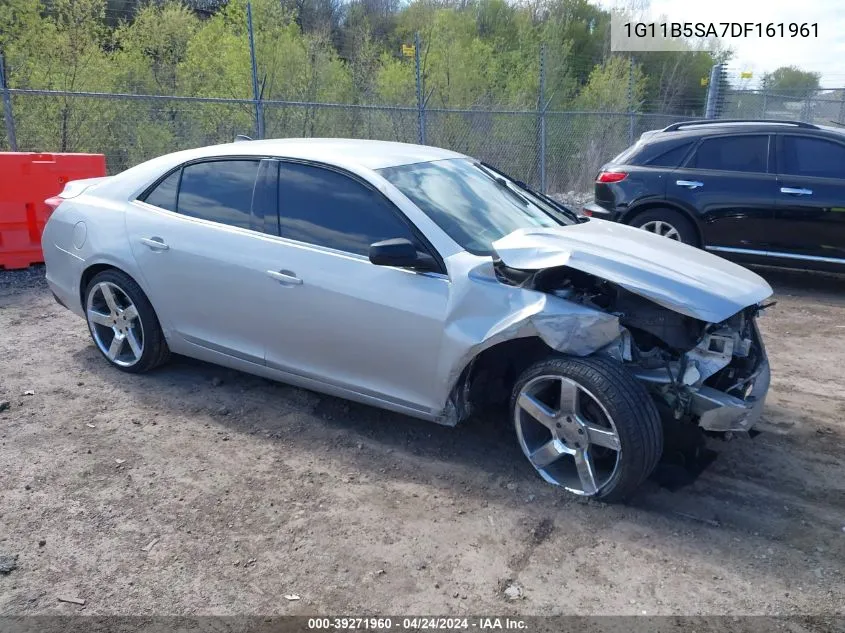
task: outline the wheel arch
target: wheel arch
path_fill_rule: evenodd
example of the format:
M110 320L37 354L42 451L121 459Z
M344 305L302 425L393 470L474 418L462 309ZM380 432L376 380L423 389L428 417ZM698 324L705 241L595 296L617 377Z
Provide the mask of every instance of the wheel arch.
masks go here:
M142 290L149 302L149 294L142 280L117 263L108 261L99 261L88 265L81 273L79 285L79 300L84 314L86 307L86 290L91 280L99 273L109 270L114 270L126 275L136 283Z
M663 200L650 200L634 206L629 209L620 217L619 222L630 225L636 217L646 212L658 209L666 209L679 212L690 221L696 232L697 240L697 246L703 247L704 243L702 226L699 219L695 213L683 205L665 199Z
M540 360L554 356L566 356L556 351L538 336L529 336L501 341L478 351L466 364L452 387L451 398L456 404L458 419L451 423L463 420L476 411L489 407L506 404L510 396L511 390L520 374L530 365Z

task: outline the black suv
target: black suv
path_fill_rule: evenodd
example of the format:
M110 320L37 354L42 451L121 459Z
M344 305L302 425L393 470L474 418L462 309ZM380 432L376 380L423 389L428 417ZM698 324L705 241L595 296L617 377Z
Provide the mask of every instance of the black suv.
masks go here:
M602 167L595 184L595 202L584 206L583 214L625 223L710 250L738 262L845 271L845 130L793 121L707 120L672 124L664 129L644 133L638 142Z

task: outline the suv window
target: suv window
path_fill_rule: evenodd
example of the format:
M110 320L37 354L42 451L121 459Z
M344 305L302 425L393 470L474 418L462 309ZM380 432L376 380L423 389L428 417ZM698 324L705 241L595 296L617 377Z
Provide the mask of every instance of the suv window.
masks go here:
M183 167L177 202L177 211L182 214L242 228L251 228L250 212L254 187L260 160L223 160L191 164Z
M720 137L704 139L689 162L688 167L702 169L722 170L740 172L766 172L767 168L768 148L768 135L745 135L741 136Z
M176 200L179 181L181 174L181 168L175 171L158 184L143 200L149 204L171 211L176 211Z
M279 174L279 216L281 236L312 244L366 256L372 243L393 238L406 238L418 245L417 240L408 224L400 218L391 204L380 195L350 177L329 169L294 163L281 163Z
M845 178L845 147L837 143L821 139L788 135L784 135L782 145L781 173L791 175L836 178Z
M650 166L669 167L678 167L689 151L691 143L685 143L668 150L646 161L646 165Z

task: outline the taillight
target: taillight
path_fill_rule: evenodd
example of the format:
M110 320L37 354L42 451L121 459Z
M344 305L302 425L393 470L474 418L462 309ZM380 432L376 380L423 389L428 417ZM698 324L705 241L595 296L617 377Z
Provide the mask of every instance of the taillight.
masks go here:
M587 209L582 209L581 211L581 215L589 217L593 216L592 215L592 211Z
M619 182L625 179L629 175L625 172L603 171L598 174L596 181L598 183L612 183Z
M50 213L54 212L63 201L64 199L59 196L53 196L43 201L50 209Z

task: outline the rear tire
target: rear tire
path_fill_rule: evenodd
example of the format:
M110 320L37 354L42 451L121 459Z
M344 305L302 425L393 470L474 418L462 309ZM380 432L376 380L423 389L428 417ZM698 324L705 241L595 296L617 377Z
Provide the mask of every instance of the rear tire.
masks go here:
M698 236L694 224L680 212L670 209L661 208L646 211L635 216L629 223L632 226L678 241L695 246L699 246Z
M154 310L140 286L128 275L116 269L110 269L99 273L91 279L85 291L85 312L90 334L96 347L111 365L122 371L130 373L143 373L161 365L168 360L170 352Z
M663 451L663 433L660 418L654 403L643 385L620 363L611 359L598 357L581 358L555 357L532 364L517 380L511 396L511 410L519 443L526 456L543 479L554 485L558 485L579 496L595 497L610 502L622 501L628 498L653 471Z

